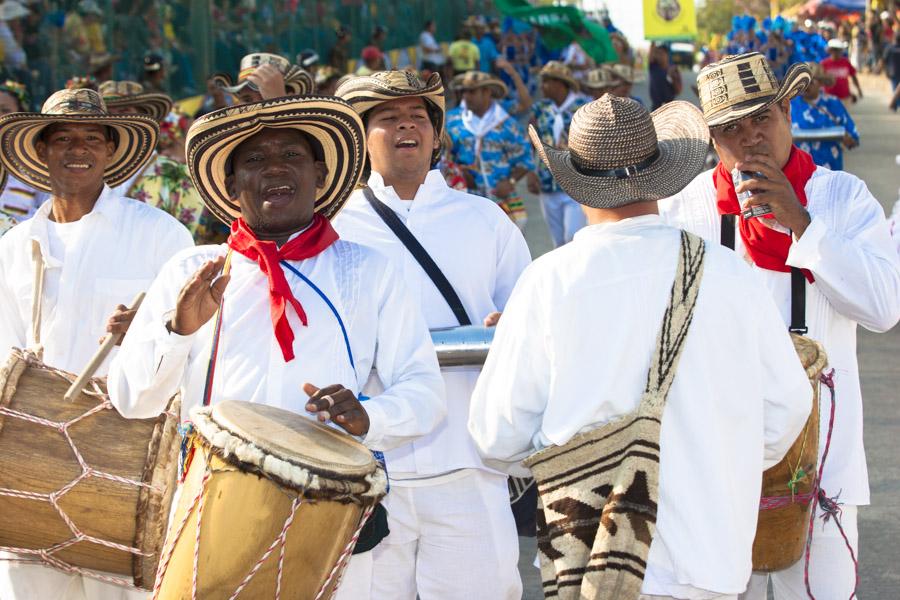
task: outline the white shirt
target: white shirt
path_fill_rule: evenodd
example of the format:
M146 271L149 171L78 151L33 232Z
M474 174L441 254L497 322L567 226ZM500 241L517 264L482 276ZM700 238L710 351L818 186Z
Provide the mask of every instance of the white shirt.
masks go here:
M0 196L0 211L13 216L19 221L26 219L32 216L43 202L50 198L50 193L39 191L10 174Z
M39 241L45 265L41 336L45 363L75 373L80 372L97 349L99 340L106 334L106 323L118 304L130 304L138 292L146 291L164 263L177 252L193 245L190 233L178 221L162 211L134 200L121 197L105 186L92 211L75 223L53 224L49 219L53 201L46 201L32 218L17 225L0 239L0 353L7 353L11 347L25 348L33 345L32 328L32 301L35 266L32 257L32 238ZM106 373L108 359L98 372L99 377Z
M806 286L806 317L809 337L823 344L829 360L829 369L835 369L836 411L832 440L823 475L823 488L830 497L840 493L840 501L856 505L869 504L869 488L863 441L863 412L856 349L857 323L873 331L887 331L900 319L900 260L890 237L883 209L861 180L849 173L818 167L805 188L812 221L800 239L791 245L787 265L811 270L816 282ZM716 244L720 243L720 216L717 211L711 172L700 173L680 194L659 202L661 214L667 222L693 232ZM770 291L786 326L790 321L790 274L761 269L751 265ZM830 413L830 396L824 389L820 404L820 456L826 439ZM736 231L736 253L749 262L739 234Z
M305 411L307 397L301 386L308 381L319 388L338 383L359 395L374 366L385 391L364 402L371 424L363 441L371 450L388 450L432 431L444 415L443 392L434 349L426 328L399 276L383 257L368 248L340 240L314 258L288 262L307 277L331 300L346 327L355 364L353 370L336 316L314 290L286 268L285 277L308 317L308 328L302 325L292 307L285 309L294 335L295 359L286 363L274 333L271 318L268 280L256 262L233 252L231 278L224 295L223 321L211 401L234 399L270 405L314 418ZM112 402L126 417L139 418L160 414L171 395L182 390L182 416L187 419L191 407L201 405L215 322L213 318L192 336L171 335L165 326L183 285L206 261L225 254L227 246L199 246L180 253L167 264L151 288L110 371L108 386Z
M802 429L811 409L811 387L770 297L751 273L727 250L708 244L698 301L677 371L662 415L658 526L650 551L642 593L669 596L686 590L733 594L743 592L751 572L751 547L755 535L762 471L781 459ZM566 444L575 435L635 411L641 397L675 273L680 232L663 224L658 216L651 215L583 228L571 243L537 259L522 275L500 322L484 370L473 395L469 429L486 461L516 475L528 473L518 462L542 447Z
M478 326L490 312L503 310L518 276L530 262L530 254L522 234L501 209L489 200L449 188L439 170L431 170L412 201L401 200L392 187L386 187L380 174L373 172L368 182L376 196L394 210L436 262L459 296L472 323ZM447 419L433 433L386 455L389 472L393 478L405 474L436 475L463 468L485 468L466 430L470 395L480 371L478 367L455 367L443 370L448 410ZM388 257L400 272L403 280L411 290L416 310L422 312L429 329L457 326L458 322L445 300L413 256L373 210L361 191L356 191L334 221L341 237L375 248Z
M436 65L443 65L446 60L440 46L432 34L428 31L423 31L419 37L419 45L422 61L430 62ZM429 50L429 48L435 48L438 50Z

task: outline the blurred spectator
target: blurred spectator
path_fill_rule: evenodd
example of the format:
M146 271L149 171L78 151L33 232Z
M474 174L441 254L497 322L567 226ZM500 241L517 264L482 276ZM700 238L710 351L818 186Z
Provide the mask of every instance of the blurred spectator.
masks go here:
M479 52L479 70L488 73L493 70L493 63L499 55L495 42L490 36L486 35L487 28L483 18L472 17L470 21L471 30L473 34L472 41L478 48Z
M329 52L328 64L332 66L337 71L342 73L347 71L350 55L351 32L343 26L341 26L335 30L336 40L334 45Z
M157 53L149 53L144 59L142 85L147 92L166 93L166 71L164 57Z
M891 83L891 89L896 90L900 84L900 31L896 31L891 45L886 48L881 59L885 74ZM889 107L893 110L897 111L897 103L893 98Z
M206 93L198 111L194 116L195 119L208 113L229 106L233 105L233 99L231 95L226 92L215 77L210 77L206 83Z
M851 101L856 103L857 97L851 93L849 82L851 78L861 99L863 95L857 77L856 70L844 54L846 44L842 40L834 39L828 42L827 46L829 57L821 61L822 69L834 79L834 84L825 88L825 92L834 96L844 102Z
M825 71L821 64L809 62L808 64L813 76L805 91L791 100L791 115L793 126L800 129L820 129L839 126L845 130L843 141L800 141L797 145L812 156L815 164L827 167L832 170L843 170L843 152L842 145L849 150L859 145L859 136L853 120L840 100L822 91L823 86L833 84L833 77Z
M682 81L680 73L675 65L670 65L668 48L661 46L657 46L653 43L651 47L648 61L649 85L649 90L651 98L651 111L655 110L661 106L674 100L682 91Z
M420 34L419 39L419 51L421 58L421 69L435 72L442 73L446 62L443 52L435 37L436 28L436 24L434 20L427 20L424 25L423 30Z
M317 90L317 94L327 96L333 95L343 75L342 72L338 71L329 65L319 67L316 73L315 80Z
M0 4L0 42L3 52L3 63L6 68L17 74L21 74L26 68L27 56L18 42L15 33L21 31L21 20L30 14L28 9L22 4L14 0L7 0Z
M0 194L0 235L7 228L33 215L42 203L49 198L49 193L39 191L9 174L6 183ZM8 80L0 83L0 115L27 111L30 103L26 87L18 82Z
M478 47L471 39L471 35L467 27L463 26L460 30L456 40L449 45L448 54L455 74L462 73L477 69L480 63L480 52Z
M384 55L380 49L375 46L367 46L362 51L362 64L357 70L355 75L360 76L367 76L377 71L386 70Z
M382 69L387 70L394 68L386 52L385 44L387 39L387 28L380 25L375 25L370 39L369 46L377 48L381 53Z
M579 81L583 80L586 72L594 66L593 60L588 55L581 46L579 42L581 38L589 35L586 29L582 25L576 33L576 36L565 49L562 55L562 62L568 66Z

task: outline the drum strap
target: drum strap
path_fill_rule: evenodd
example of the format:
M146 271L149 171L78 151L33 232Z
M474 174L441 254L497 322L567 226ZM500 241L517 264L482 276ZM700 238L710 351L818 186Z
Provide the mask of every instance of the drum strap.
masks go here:
M806 322L806 280L802 270L791 267L791 322L789 328L790 332L804 335L809 331ZM735 250L735 221L736 215L724 213L721 217L721 223L720 244L733 250Z
M32 239L32 255L35 265L32 305L32 335L35 347L39 347L41 343L42 302L44 274L45 267L40 244L37 239Z

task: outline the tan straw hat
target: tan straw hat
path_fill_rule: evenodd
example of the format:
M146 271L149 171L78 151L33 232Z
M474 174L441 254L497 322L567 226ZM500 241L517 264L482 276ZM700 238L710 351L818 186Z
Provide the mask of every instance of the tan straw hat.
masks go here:
M620 80L626 83L632 84L643 79L635 72L634 68L625 64L617 63L610 66L614 76Z
M213 74L213 79L228 92L234 94L238 93L247 86L256 91L256 85L247 79L256 69L265 64L270 64L276 67L284 77L285 89L289 95L298 95L303 96L315 93L315 82L313 76L307 71L299 66L293 65L285 58L271 53L255 53L244 56L241 60L237 83L233 84L230 76L226 74Z
M491 89L493 97L498 98L504 98L508 93L508 88L504 82L498 78L490 74L478 71L469 71L454 77L451 86L456 90L462 92L486 87Z
M141 169L150 158L157 142L159 126L151 117L140 115L113 115L109 113L99 93L88 89L66 89L54 93L44 104L40 113L12 113L0 118L0 158L7 170L21 180L42 191L51 191L48 166L38 158L35 144L44 128L55 123L95 123L107 126L114 132L115 150L105 170L104 179L111 188L119 185Z
M709 131L699 110L689 102L677 101L668 103L651 114L636 101L607 94L578 109L573 117L568 136L568 149L562 150L543 143L533 126L529 126L530 137L541 158L564 191L581 204L596 208L615 208L637 202L656 200L670 196L681 190L703 169L709 145Z
M189 129L185 142L188 169L197 189L210 211L225 223L229 223L242 214L239 204L231 198L225 182L231 153L244 141L266 128L297 129L318 145L317 154L323 157L327 170L324 187L318 189L314 210L329 219L336 215L359 180L365 156L365 137L361 119L351 106L338 98L309 96L305 97L288 96L256 103L233 106L214 111L197 119Z
M572 73L571 69L563 63L559 61L549 61L540 69L540 76L543 78L550 78L559 80L566 84L570 89L579 90L579 83Z
M779 85L765 57L757 52L727 57L702 69L698 75L697 84L702 110L707 123L712 128L745 118L767 109L770 105L795 96L803 91L812 77L805 63L794 64Z
M166 95L159 93L145 93L143 86L139 83L131 81L106 81L99 85L98 90L108 108L127 107L135 107L144 111L159 124L165 119L173 107L173 100Z
M598 91L603 90L607 90L615 87L620 84L620 80L616 79L613 71L608 65L603 66L592 69L587 72L584 80L581 84L582 89L594 90Z
M445 113L445 103L444 88L439 74L433 72L426 82L413 72L407 71L392 70L376 72L368 76L355 77L339 85L335 92L336 96L346 101L362 116L375 107L390 101L408 97L421 97L431 109L429 112L435 132L435 137L439 139L444 127ZM439 148L432 154L432 164L436 164L440 157L441 149Z
M810 72L812 78L821 82L826 86L830 86L834 84L835 80L834 76L825 71L821 64L816 62L805 62Z

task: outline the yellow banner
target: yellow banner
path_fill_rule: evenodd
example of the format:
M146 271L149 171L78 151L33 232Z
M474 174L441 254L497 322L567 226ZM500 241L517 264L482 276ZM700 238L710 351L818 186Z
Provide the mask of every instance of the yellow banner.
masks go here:
M649 40L670 40L674 41L691 40L697 38L697 24L694 0L643 0L644 24L645 38Z

